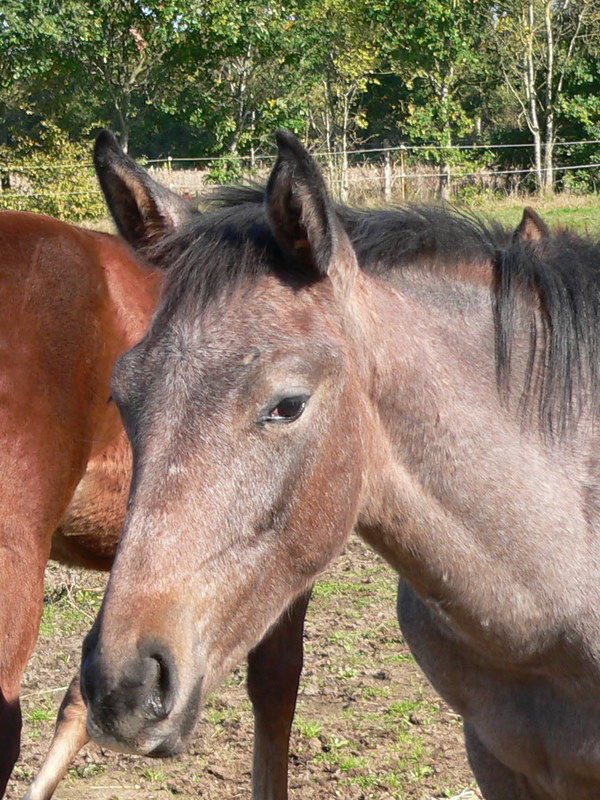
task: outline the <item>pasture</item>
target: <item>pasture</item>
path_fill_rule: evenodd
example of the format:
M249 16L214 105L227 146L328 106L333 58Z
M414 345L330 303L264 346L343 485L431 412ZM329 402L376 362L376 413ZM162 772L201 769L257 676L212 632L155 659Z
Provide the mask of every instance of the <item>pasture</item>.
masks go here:
M594 195L581 196L573 195L557 195L547 198L536 198L522 199L516 198L490 199L482 198L481 203L472 205L473 210L477 213L488 215L509 226L516 226L520 219L524 205L530 205L536 209L550 227L557 225L571 228L581 234L588 234L596 237L600 236L600 196Z
M396 577L378 558L354 539L347 552L334 562L319 582L309 609L305 637L305 663L291 745L290 774L291 798L336 798L386 800L478 797L464 754L460 721L426 684L400 636L394 614ZM239 668L221 689L210 698L186 754L173 761L159 761L110 753L89 744L79 756L56 796L60 800L127 800L134 797L150 800L174 797L249 798L252 720L249 702L244 694L244 672ZM22 693L24 725L22 754L8 789L7 798L21 797L48 746L58 705L79 659L81 642L97 611L105 583L104 575L49 565L47 576L44 615L38 644L25 676ZM533 204L548 223L569 225L580 231L600 233L600 201L575 198L567 208L555 200ZM512 225L518 222L523 205L505 202L497 206L484 204L475 210L492 215Z
M474 785L464 754L460 721L435 694L420 673L401 638L395 617L396 575L355 537L318 583L308 611L305 635L305 662L291 744L290 797L305 800L340 798L355 800L423 800L458 797L475 800ZM252 716L244 687L244 670L239 668L208 702L187 752L173 761L156 760L112 753L90 744L85 747L56 793L56 800L165 800L172 798L248 799L250 795ZM6 796L11 800L20 798L48 747L59 702L78 662L82 639L98 609L105 581L103 574L63 568L51 563L48 569L44 613L39 641L26 673L22 693L24 723L23 748Z

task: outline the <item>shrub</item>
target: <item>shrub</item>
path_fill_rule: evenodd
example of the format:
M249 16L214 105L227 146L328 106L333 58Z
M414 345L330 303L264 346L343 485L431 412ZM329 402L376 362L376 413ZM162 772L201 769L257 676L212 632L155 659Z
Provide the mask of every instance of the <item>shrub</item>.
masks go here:
M105 202L97 184L91 160L91 142L72 142L68 135L52 124L46 122L41 124L41 135L36 143L23 136L12 147L0 146L0 209L23 210L46 214L73 222L97 219L106 216Z

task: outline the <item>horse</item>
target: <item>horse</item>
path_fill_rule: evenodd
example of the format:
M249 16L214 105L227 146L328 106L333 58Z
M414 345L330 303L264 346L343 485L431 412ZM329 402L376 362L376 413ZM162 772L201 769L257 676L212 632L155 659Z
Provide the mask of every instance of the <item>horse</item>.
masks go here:
M600 461L598 451L600 308L600 244L568 232L548 232L530 217L516 234L458 211L426 206L360 212L334 204L314 158L290 132L277 133L278 157L265 189L234 187L216 205L179 227L165 226L150 210L155 188L107 133L98 137L95 158L100 180L121 234L165 272L164 294L144 339L116 362L111 386L134 450L134 465L129 510L101 609L82 649L81 681L91 737L104 746L166 757L184 746L204 699L340 550L353 528L399 572L398 615L403 635L433 686L463 718L467 754L485 800L594 800L600 796Z
M131 450L108 384L115 360L138 341L145 332L161 291L162 273L139 258L125 242L112 235L85 230L42 215L7 211L0 213L0 427L2 487L0 491L0 573L2 577L0 624L0 790L2 796L20 748L21 717L18 695L24 667L36 641L43 603L44 569L49 558L71 565L106 570L111 568L126 510L131 473ZM286 781L287 745L302 657L302 628L306 599L302 599L249 657L249 689L256 715L255 798L266 798ZM62 704L50 754L26 796L28 800L48 800L78 750L88 741L85 710L76 676ZM179 223L188 207L181 203Z

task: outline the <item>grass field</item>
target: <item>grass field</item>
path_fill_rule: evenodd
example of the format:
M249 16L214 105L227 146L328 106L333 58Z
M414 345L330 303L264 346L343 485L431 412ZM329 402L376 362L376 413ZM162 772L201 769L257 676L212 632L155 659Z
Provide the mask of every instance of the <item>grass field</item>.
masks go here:
M600 196L557 195L551 198L526 198L522 200L506 199L486 199L476 206L471 206L474 211L488 215L511 227L515 227L520 220L524 206L529 205L537 211L550 227L559 226L568 227L579 233L599 237L600 233Z
M524 206L530 205L542 216L549 226L567 226L579 233L600 237L600 196L596 195L583 196L575 195L557 195L551 198L512 198L482 197L480 201L469 205L457 204L461 208L467 208L479 214L491 217L510 227L516 227L520 221ZM114 225L109 218L84 225L106 232L114 232Z
M305 663L291 743L290 766L290 793L292 800L321 800L326 797L353 800L421 800L477 797L463 751L460 719L435 695L420 673L400 635L395 615L396 577L389 567L357 540L353 540L318 582L308 612L305 639ZM241 664L222 688L209 699L186 755L170 761L158 761L113 753L88 745L76 760L56 795L59 800L162 800L170 797L219 800L249 798L252 728L251 709L244 690L245 667ZM21 797L48 746L58 706L71 676L78 666L81 643L99 606L105 582L104 575L50 565L47 572L46 598L40 638L25 677L22 695L24 730L22 754L7 794L11 800Z

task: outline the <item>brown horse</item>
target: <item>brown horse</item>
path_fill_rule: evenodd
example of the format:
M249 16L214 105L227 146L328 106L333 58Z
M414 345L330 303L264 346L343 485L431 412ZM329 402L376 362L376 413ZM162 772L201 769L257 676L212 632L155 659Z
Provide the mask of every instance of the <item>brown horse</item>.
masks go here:
M0 613L0 797L19 752L21 721L18 694L24 667L36 640L42 607L44 569L49 556L68 564L104 569L111 567L126 509L131 473L130 448L108 385L114 361L142 337L156 305L162 279L160 272L144 263L117 237L86 231L44 216L4 211L0 215L0 417L1 467L0 571L3 596ZM255 706L257 731L255 757L255 798L265 798L286 784L287 741L293 712L302 653L304 598L267 640L250 655L249 690ZM48 799L75 754L87 740L84 708L75 680L64 701L50 756L27 795L28 800ZM182 222L190 209L170 198L168 223ZM160 192L155 199L154 212L160 214Z
M600 463L598 449L600 310L600 245L567 233L551 234L530 215L516 235L463 216L432 208L357 213L333 206L318 168L294 136L278 135L279 157L264 193L240 189L223 198L223 205L167 233L151 210L154 187L104 134L97 143L97 164L104 189L123 234L168 272L164 297L144 340L118 361L111 387L133 445L134 471L128 516L102 608L84 647L82 682L91 736L104 745L158 755L178 751L191 730L202 699L261 637L338 551L354 527L401 575L398 609L404 635L436 689L464 716L468 756L487 800L596 800L600 795Z
M131 468L130 449L108 387L114 360L143 336L157 299L158 272L142 265L125 244L111 236L85 231L44 216L13 212L0 213L0 325L1 393L0 416L1 468L0 571L3 596L0 613L0 797L19 751L21 721L19 691L23 669L36 640L42 607L44 569L49 556L73 564L103 568L111 564L125 511Z

